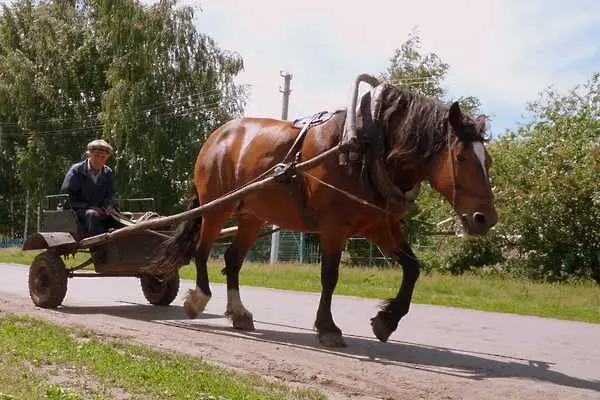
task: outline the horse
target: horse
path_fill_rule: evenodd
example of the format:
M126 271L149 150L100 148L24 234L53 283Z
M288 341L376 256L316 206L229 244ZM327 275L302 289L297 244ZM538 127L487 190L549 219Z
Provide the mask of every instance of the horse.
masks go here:
M230 121L219 127L210 135L198 153L193 171L194 194L188 208L194 208L228 194L275 171L330 151L339 157L327 157L306 171L288 174L282 179L250 192L241 199L208 211L201 216L181 222L172 238L166 241L152 263L154 273L164 276L174 273L193 258L196 266L196 287L187 294L183 308L190 319L203 311L212 295L207 272L207 260L213 243L226 223L233 215L238 225L237 233L224 255L227 295L226 315L237 329L254 330L253 315L242 303L239 288L239 273L246 255L259 236L264 225L274 225L288 230L319 234L321 256L321 293L314 326L320 343L327 347L344 347L345 343L341 330L334 321L331 309L332 297L337 284L340 260L345 241L352 236L366 237L402 266L403 275L396 297L386 300L371 321L373 334L384 343L396 329L401 318L408 313L414 288L420 272L420 263L411 249L403 229L406 213L421 182L426 181L451 204L466 234L483 235L498 221L488 172L492 161L486 150L485 116L474 117L463 113L458 103L447 104L426 96L402 90L368 75L360 75L355 82L352 99L348 108L335 113L325 123L294 127L290 121L247 117ZM361 81L374 87L363 95L357 108L357 94ZM331 151L336 145L341 151Z

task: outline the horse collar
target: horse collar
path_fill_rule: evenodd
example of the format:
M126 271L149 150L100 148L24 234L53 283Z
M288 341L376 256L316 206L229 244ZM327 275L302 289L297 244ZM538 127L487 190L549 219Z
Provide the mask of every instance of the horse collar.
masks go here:
M372 115L371 104L371 95L369 91L363 97L360 107L362 119L362 128L359 136L363 151L362 160L362 164L363 176L368 176L372 187L375 194L389 203L398 203L402 204L414 202L420 191L420 185L416 185L406 190L397 187L389 176L385 162L386 152L385 132L378 115ZM369 173L365 174L365 170Z

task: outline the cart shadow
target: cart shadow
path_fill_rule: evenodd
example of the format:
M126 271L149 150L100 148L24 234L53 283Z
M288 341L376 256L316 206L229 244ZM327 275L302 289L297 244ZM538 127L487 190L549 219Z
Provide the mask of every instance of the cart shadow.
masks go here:
M369 337L345 334L347 348L331 349L322 347L318 342L314 330L301 327L254 320L258 328L253 331L243 331L228 327L217 325L208 321L212 319L224 319L222 315L203 313L195 320L183 320L184 312L181 306L160 307L130 303L114 306L70 306L60 307L57 311L70 314L103 314L155 323L172 327L252 341L270 343L288 347L326 353L361 361L401 367L476 380L499 378L519 378L552 383L557 385L590 390L600 393L600 380L588 380L575 377L553 370L554 363L546 361L534 360L488 353L433 346L394 340L383 343Z
M182 306L173 305L167 306L157 306L121 301L119 305L109 306L73 306L63 305L55 310L66 314L81 315L87 315L100 314L149 322L167 320L177 320L185 318L184 310ZM205 319L211 319L224 318L224 316L215 314L206 313L202 313L196 318L200 320Z

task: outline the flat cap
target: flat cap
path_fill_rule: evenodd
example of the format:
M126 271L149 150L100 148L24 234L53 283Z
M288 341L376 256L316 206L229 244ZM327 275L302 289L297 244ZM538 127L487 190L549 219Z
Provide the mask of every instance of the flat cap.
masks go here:
M101 139L97 139L92 141L87 144L87 150L89 151L94 150L107 152L109 155L113 153L113 148L105 141Z

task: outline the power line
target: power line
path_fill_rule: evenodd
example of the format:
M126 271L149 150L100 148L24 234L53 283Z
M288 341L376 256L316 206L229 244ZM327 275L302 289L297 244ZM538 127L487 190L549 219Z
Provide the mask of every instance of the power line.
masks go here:
M193 100L191 99L204 100L206 99L201 96L206 95L205 97L213 97L221 94L221 89L213 89L184 95L170 99L165 99L159 102L140 106L139 111L140 113L149 112L162 107L163 106L167 106L169 107L187 103ZM30 125L49 123L72 122L95 122L98 120L91 114L87 114L90 119L76 120L67 117L61 118L50 118L42 120L29 121ZM19 122L3 122L3 126L19 126Z
M177 116L185 117L188 116L195 116L205 111L218 108L218 106L233 98L230 96L226 95L219 101L213 101L223 94L220 88L208 90L187 94L158 102L141 106L137 112L141 114L147 114L133 120L137 122L152 118L161 118ZM24 132L3 132L4 138L13 137L26 137L36 134L51 136L56 135L71 135L84 132L95 132L105 128L104 124L98 123L98 119L82 120L71 120L67 118L54 118L42 120L31 121L29 125L34 125L49 122L53 123L66 122L74 123L79 122L84 122L82 127L58 129L54 129L42 131ZM394 85L406 86L429 83L437 83L436 79L432 77L423 77L419 78L394 80L385 82ZM195 101L203 101L204 103L178 110L179 106L183 106L187 103L192 103ZM163 107L176 108L172 111L155 114L151 113ZM18 126L20 123L10 122L0 123L4 126ZM256 86L253 83L244 86Z
M218 109L222 102L220 101L202 104L184 109L151 115L142 116L133 120L137 122L154 118L160 118L176 116L186 117L187 116L197 115L209 110ZM47 136L62 135L74 134L84 132L98 131L105 127L105 124L95 124L95 125L73 128L57 129L44 131L24 132L8 132L6 136L17 137L27 137L36 134ZM233 98L228 97L221 99L225 102Z

